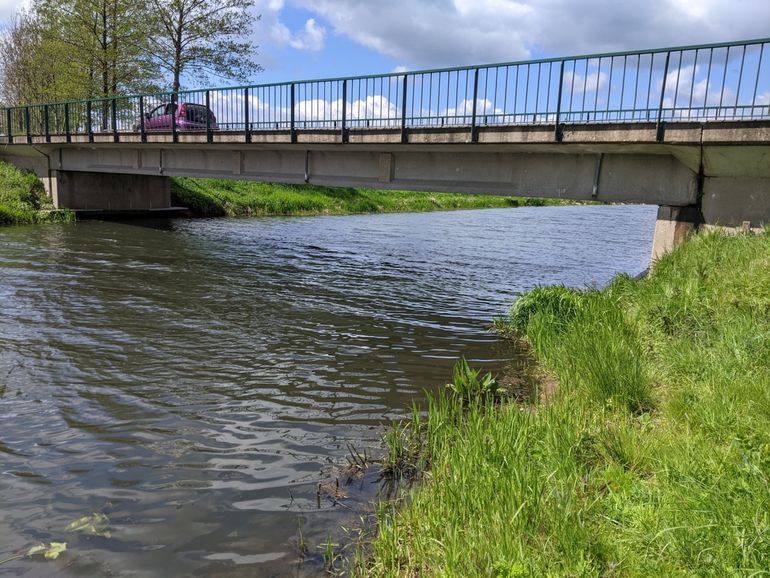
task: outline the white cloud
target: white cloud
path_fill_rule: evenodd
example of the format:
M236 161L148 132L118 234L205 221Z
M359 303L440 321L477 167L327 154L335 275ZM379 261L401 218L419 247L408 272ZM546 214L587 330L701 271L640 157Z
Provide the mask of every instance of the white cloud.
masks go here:
M330 24L335 32L375 51L394 58L411 68L511 61L530 57L536 49L555 55L567 55L765 37L770 16L770 3L766 0L702 0L649 0L645 2L619 2L615 0L421 0L392 0L387 3L371 0L288 0L292 4L312 12Z
M260 44L264 47L276 46L278 47L289 46L295 49L317 52L323 49L326 36L326 29L317 23L316 19L311 18L306 21L304 27L300 30L293 32L281 21L280 17L285 5L284 0L256 0L253 13L261 15L260 23L255 28L255 33Z
M307 20L303 30L292 38L288 42L291 47L300 50L309 50L315 52L322 50L324 46L324 42L326 35L326 29L316 23L315 19L312 18Z

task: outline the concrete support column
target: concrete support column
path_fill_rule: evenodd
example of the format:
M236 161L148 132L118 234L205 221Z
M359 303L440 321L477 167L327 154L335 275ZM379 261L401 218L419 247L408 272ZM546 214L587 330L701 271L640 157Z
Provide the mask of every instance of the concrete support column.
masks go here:
M659 207L654 236L651 262L653 263L675 247L682 243L699 225L702 221L700 209L696 206L678 207L664 205Z
M53 199L56 207L78 210L113 211L140 211L156 209L166 209L170 207L170 181L168 177L151 175L84 172L75 171L54 171L56 183Z
M704 184L704 192L702 201L704 221L709 225L731 228L739 228L743 227L758 228L770 223L770 178L766 177L756 176L752 177L706 177Z

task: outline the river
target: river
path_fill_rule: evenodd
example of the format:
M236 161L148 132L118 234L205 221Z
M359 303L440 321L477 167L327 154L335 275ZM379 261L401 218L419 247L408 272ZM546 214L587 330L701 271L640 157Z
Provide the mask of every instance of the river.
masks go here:
M520 292L537 285L603 286L618 272L640 273L648 264L656 212L653 206L568 206L428 213L323 217L110 222L86 221L69 226L0 227L0 561L41 542L67 542L67 552L55 561L20 559L2 564L0 571L15 576L295 576L317 571L317 545L346 519L346 508L323 498L318 508L317 485L348 454L347 443L376 452L383 425L408 413L409 405L448 381L453 363L461 354L487 370L498 371L513 352L488 329L491 318L502 315ZM96 513L105 515L92 531L66 532L69 522ZM311 560L300 566L297 544L305 540Z

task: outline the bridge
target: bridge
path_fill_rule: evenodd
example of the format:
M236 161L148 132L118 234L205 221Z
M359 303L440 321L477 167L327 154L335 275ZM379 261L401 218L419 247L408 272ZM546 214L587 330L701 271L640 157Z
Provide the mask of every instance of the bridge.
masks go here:
M770 222L770 38L747 41L376 75L125 96L0 108L0 157L41 175L57 206L81 210L135 211L170 208L169 176L213 177L291 183L497 194L654 204L660 206L655 240L656 254L667 250L695 226L759 227ZM163 126L152 119L173 110Z

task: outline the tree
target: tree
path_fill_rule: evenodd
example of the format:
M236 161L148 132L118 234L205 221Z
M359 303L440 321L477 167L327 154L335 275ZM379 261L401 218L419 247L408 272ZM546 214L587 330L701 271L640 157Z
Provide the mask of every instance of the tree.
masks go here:
M79 76L86 78L87 95L106 97L122 93L142 91L152 87L153 70L147 59L146 45L148 20L146 2L134 0L38 0L32 5L39 18L49 24L47 41L52 44L58 43L66 47L69 59L79 70Z
M252 15L249 9L253 7L253 0L149 0L152 9L147 17L160 24L160 30L150 38L150 52L157 65L171 76L173 91L180 90L182 75L192 74L198 83L204 83L210 75L241 81L246 80L250 74L261 70L260 66L252 60L255 48L249 40L253 21L259 18Z
M17 105L41 102L61 96L60 91L64 91L63 82L71 79L70 71L57 68L52 62L55 49L46 43L44 36L44 24L34 13L20 10L0 36L0 100L7 105Z

